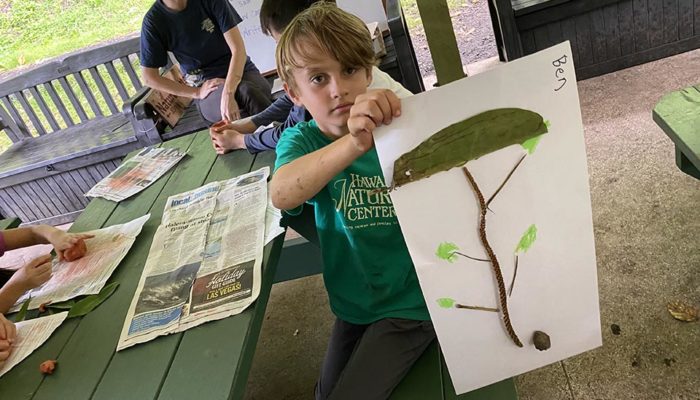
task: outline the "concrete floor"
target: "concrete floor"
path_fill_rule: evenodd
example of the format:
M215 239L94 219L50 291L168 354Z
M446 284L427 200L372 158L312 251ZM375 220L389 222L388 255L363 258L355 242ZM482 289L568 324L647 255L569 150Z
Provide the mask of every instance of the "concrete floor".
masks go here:
M675 166L673 145L651 119L651 111L662 94L700 82L700 49L666 59L580 82L579 87L588 158L597 253L603 347L517 377L516 385L521 400L605 400L609 399L682 400L700 400L700 323L684 323L673 319L666 310L666 303L680 298L697 305L700 301L700 182L680 172ZM325 349L332 319L321 277L315 277L274 285L249 380L246 400L312 399L314 384ZM620 335L612 335L611 324L620 325Z

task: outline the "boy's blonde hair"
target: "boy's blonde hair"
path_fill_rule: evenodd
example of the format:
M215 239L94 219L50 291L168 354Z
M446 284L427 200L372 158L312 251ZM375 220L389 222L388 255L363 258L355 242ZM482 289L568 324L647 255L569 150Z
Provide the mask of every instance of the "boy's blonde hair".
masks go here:
M368 73L375 63L375 55L369 31L363 21L356 16L338 8L335 4L327 2L318 2L295 17L286 28L280 38L276 51L276 60L278 73L281 79L293 88L297 88L291 72L293 68L303 68L305 64L313 60L317 50L335 59L342 65L365 69Z

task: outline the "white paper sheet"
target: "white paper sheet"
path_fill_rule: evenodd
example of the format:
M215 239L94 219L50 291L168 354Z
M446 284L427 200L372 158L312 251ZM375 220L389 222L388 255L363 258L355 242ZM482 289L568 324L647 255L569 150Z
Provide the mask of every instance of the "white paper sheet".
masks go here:
M584 138L571 50L567 42L484 73L458 81L402 101L402 117L375 132L375 142L387 184L392 183L393 161L443 128L488 110L515 107L538 112L549 124L549 132L543 136L532 154L527 155L489 207L486 219L487 238L500 264L507 289L514 274L517 252L518 270L512 294L508 299L509 318L524 347L517 347L505 331L501 313L458 308L453 304L501 308L491 262L475 261L455 253L451 263L435 255L441 243L453 243L459 253L476 258L489 259L479 235L479 205L474 191L459 167L392 190L391 195L457 393L463 393L580 353L601 345L595 252ZM527 151L518 143L469 162L467 166L486 198L493 194L517 162ZM551 349L544 351L534 349L531 338L535 330L545 331L551 338ZM521 237L533 224L536 228L536 239L528 251L516 251Z
M17 337L15 341L12 345L12 351L10 356L0 370L0 377L22 361L45 342L62 322L66 319L68 312L62 312L52 315L16 323L17 333ZM39 367L37 364L37 374Z

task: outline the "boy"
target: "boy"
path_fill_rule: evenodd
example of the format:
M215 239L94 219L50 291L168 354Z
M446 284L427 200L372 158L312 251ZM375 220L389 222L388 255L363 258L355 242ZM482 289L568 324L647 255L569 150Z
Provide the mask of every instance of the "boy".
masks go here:
M164 92L196 99L199 110L203 118L213 124L222 119L230 121L260 112L271 104L270 86L247 55L241 34L237 26L242 20L227 0L156 0L145 16L142 23L140 58L145 85ZM160 76L159 69L167 64L169 50L178 61L187 85L177 83Z
M324 262L324 279L332 311L337 316L316 388L316 399L386 399L435 336L418 281L389 196L378 189L385 187L372 136L374 129L400 115L400 102L394 93L387 89L368 92L374 55L369 34L363 22L356 17L329 4L322 3L313 6L296 17L280 38L276 53L278 70L286 91L296 106L304 106L315 119L286 130L277 146L276 170L271 183L272 200L276 207L296 213L305 202L313 203Z
M252 153L275 149L280 136L286 128L295 126L299 122L308 121L312 118L303 107L295 106L287 95L283 95L265 110L256 115L233 122L222 132L211 132L212 143L215 151L220 155L236 149L246 149ZM271 37L277 42L285 28L295 16L319 0L264 0L261 6L260 19L261 29L263 33ZM373 66L372 88L389 88L400 97L405 97L411 95L411 93L385 73ZM258 127L270 124L272 122L284 122L276 126L268 128L253 134Z

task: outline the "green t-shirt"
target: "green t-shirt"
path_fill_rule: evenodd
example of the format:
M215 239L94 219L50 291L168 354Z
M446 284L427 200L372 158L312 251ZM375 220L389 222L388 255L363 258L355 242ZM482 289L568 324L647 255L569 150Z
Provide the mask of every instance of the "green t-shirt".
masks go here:
M398 223L390 196L385 192L372 192L385 186L376 151L374 147L334 178L315 196L308 201L315 206L315 215L324 263L323 275L332 311L342 320L356 324L367 324L387 317L419 320L428 320L429 316L415 270ZM314 120L286 129L277 146L276 169L298 158L328 145L333 142L323 135Z

